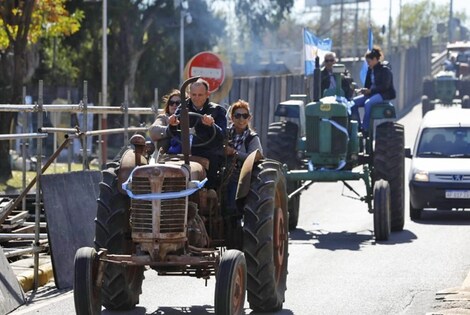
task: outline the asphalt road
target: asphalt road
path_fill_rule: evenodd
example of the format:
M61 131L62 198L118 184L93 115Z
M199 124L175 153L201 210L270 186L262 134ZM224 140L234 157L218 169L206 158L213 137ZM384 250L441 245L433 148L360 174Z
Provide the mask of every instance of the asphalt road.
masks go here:
M373 237L373 216L367 212L365 203L349 198L352 194L340 183L315 184L302 194L298 229L290 233L288 288L283 310L274 314L305 314L424 314L432 310L436 292L446 288L460 286L470 269L470 252L467 247L470 236L470 212L448 212L424 211L422 221L410 222L407 205L404 231L391 234L389 241L377 243ZM153 270L146 271L140 303L136 309L130 312L117 312L103 311L103 314L213 314L214 279L209 280L206 287L203 280L180 277L158 277ZM11 314L74 314L72 291L58 292L52 288L38 294L30 305L19 309ZM421 117L421 107L417 106L400 121L405 125L407 146L412 146ZM354 181L353 186L364 192L362 183ZM246 314L254 314L246 303ZM410 166L407 160L406 173Z

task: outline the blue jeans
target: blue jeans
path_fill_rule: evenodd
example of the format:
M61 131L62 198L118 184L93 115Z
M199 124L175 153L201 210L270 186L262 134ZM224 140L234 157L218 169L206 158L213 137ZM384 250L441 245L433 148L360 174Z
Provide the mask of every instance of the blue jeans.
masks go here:
M362 127L364 131L368 131L369 127L370 119L370 112L373 105L383 102L383 97L379 94L375 94L371 96L362 95L358 96L353 99L354 104L351 108L351 114L353 118L357 119L359 127L361 127L361 121L358 109L360 107L364 107L365 111Z

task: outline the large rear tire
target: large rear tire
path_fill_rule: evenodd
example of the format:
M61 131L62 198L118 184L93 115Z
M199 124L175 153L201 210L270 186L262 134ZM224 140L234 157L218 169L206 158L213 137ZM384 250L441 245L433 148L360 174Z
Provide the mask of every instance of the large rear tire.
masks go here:
M384 180L380 180L375 182L373 195L374 211L374 233L376 241L385 241L389 239L390 232L391 228L390 223L390 188L388 182Z
M244 313L244 305L246 292L247 272L247 267L245 258L242 252L235 250L227 250L222 256L217 273L215 292L215 314L239 315Z
M391 122L386 122L377 126L376 131L376 135L374 157L374 180L384 179L388 181L391 193L391 231L399 231L403 230L405 213L405 185L404 181L405 161L404 136L404 127L399 124Z
M130 217L130 201L129 197L120 193L118 189L118 182L117 175L119 171L119 164L111 163L107 169L102 172L103 179L100 183L100 194L98 200L97 216L95 220L96 227L95 244L95 249L106 248L109 254L132 254L134 245L131 238ZM128 310L134 308L139 301L139 296L142 291L142 283L144 276L144 266L122 266L117 264L109 263L105 267L102 291L102 296L103 304L107 309L114 310Z
M272 312L281 310L285 297L287 274L288 250L288 219L286 186L280 162L265 160L255 165L253 170L250 190L245 200L245 211L243 231L244 232L243 247L247 264L248 276L247 286L248 294L248 301L252 310L262 312Z
M298 125L289 121L273 122L269 125L268 130L266 150L266 155L268 158L276 160L283 164L287 164L288 168L292 170L298 168L300 163L297 154L296 147L297 143Z
M74 261L74 282L73 287L75 310L77 315L94 315L101 314L101 288L97 287L95 282L97 278L99 261L98 263L97 254L94 248L88 247L82 247L77 250Z
M268 133L266 151L266 156L288 166L289 170L300 169L300 163L296 149L298 130L298 125L289 121L283 121L271 123L268 129ZM300 193L299 193L288 201L289 222L289 230L294 230L297 226L298 222L300 199ZM289 194L299 187L302 183L298 181L294 182L287 182L287 193Z

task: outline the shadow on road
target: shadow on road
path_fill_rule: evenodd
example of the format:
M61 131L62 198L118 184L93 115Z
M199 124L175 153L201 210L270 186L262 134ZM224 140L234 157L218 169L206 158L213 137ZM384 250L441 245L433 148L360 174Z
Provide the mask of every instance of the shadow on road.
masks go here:
M130 311L125 312L125 314L140 315L180 315L185 314L200 315L215 314L213 305L203 305L201 306L194 306L166 307L160 307L153 312L147 312L146 308L142 307L137 307ZM252 311L246 308L244 314L255 315L292 315L294 314L291 310L285 309L272 313L261 313ZM108 315L123 314L123 312L105 310L101 313Z
M340 231L342 232L331 232L323 230L318 230L308 231L301 229L297 229L290 232L290 240L295 242L297 244L301 243L312 245L316 248L320 249L335 250L359 250L364 244L378 244L389 245L412 242L413 240L417 238L415 234L408 230L404 230L399 232L394 232L390 234L389 240L386 241L376 242L373 235L373 231L369 230L354 232Z

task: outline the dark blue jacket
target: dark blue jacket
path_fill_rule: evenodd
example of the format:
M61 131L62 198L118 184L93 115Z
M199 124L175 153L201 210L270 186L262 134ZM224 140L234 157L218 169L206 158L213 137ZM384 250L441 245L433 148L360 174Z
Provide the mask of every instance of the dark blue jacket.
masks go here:
M368 68L365 84L365 88L370 89L372 84L371 79L371 72L374 71L375 81L375 88L371 88L371 96L376 94L380 94L384 100L393 100L396 96L396 92L393 85L393 75L389 67L384 65L379 62L372 69Z
M205 114L210 115L214 118L215 124L216 135L214 139L206 145L199 147L191 147L191 154L201 156L206 156L214 154L223 155L223 144L225 137L227 126L226 110L220 105L207 101L199 112L194 106L190 100L188 100L188 111L197 113L203 115ZM213 128L205 125L200 122L199 118L190 115L190 127L194 127L195 132L198 137L194 137L193 144L196 144L204 142L210 139L213 134ZM179 115L181 108L179 107L174 114Z

